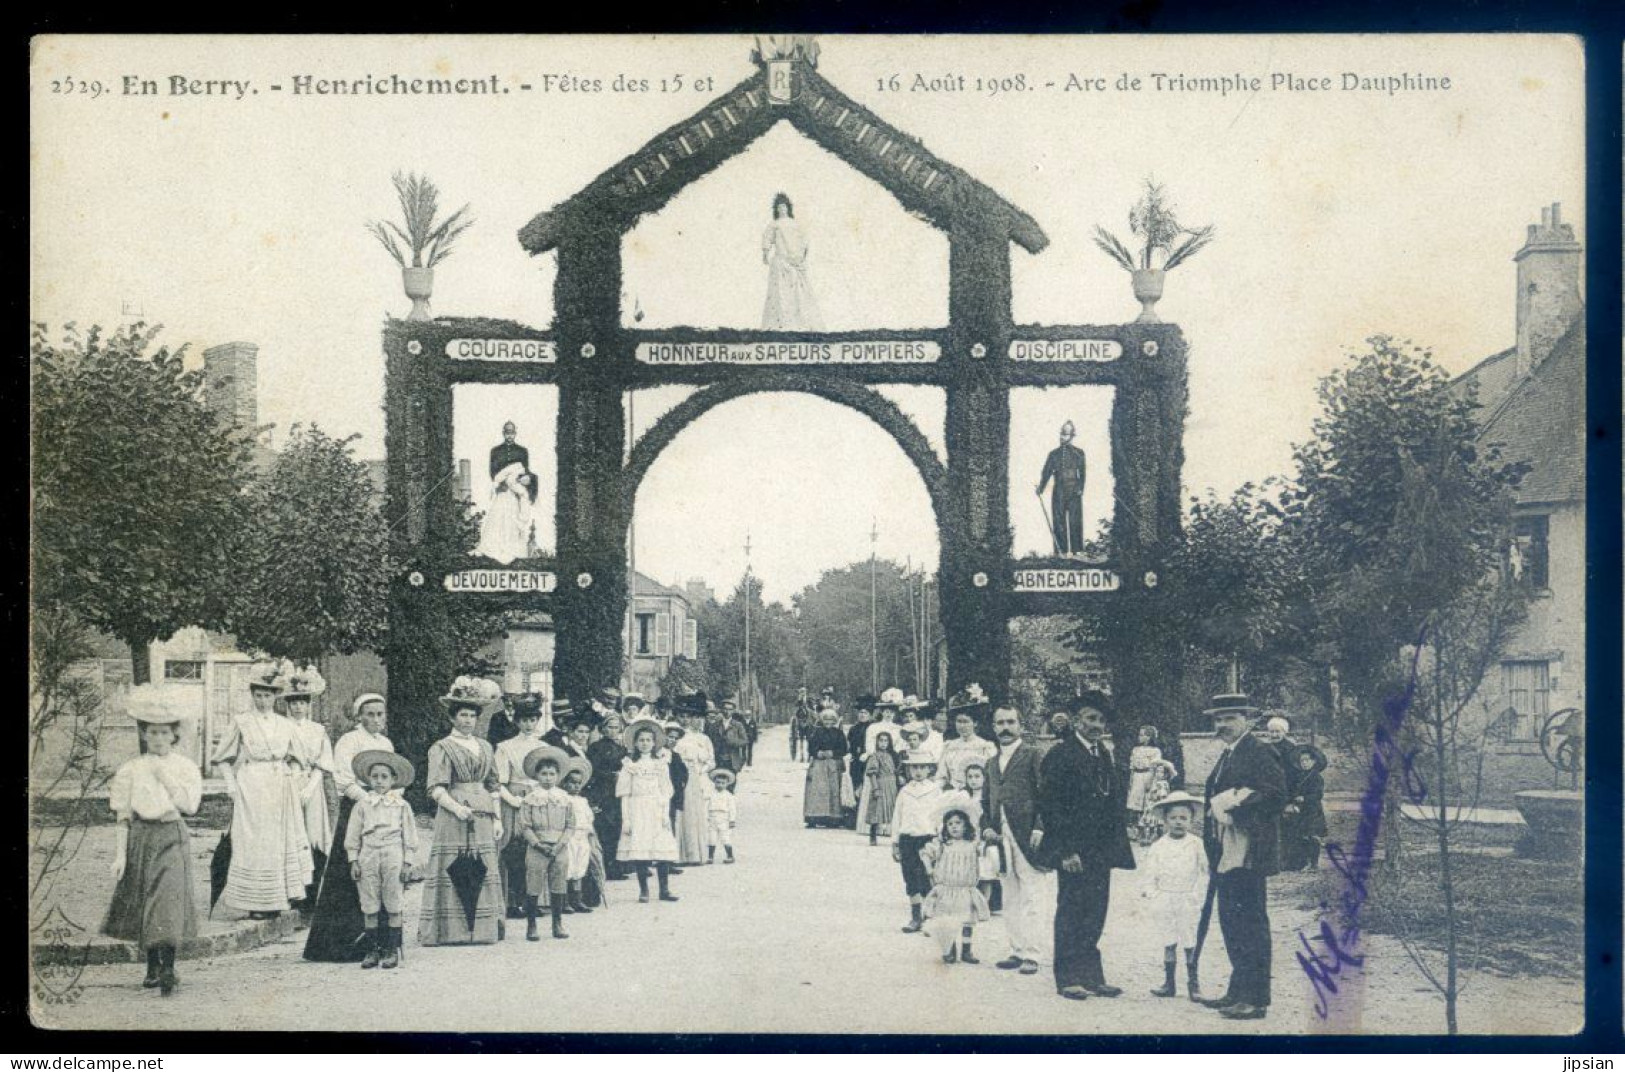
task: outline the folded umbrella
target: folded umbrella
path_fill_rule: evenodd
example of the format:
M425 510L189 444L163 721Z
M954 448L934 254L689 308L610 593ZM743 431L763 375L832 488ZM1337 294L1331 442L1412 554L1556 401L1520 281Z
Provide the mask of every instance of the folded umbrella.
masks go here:
M210 900L209 913L211 917L215 906L219 900L228 881L232 854L232 846L229 830L223 834L214 851L210 866Z
M447 874L465 914L466 924L469 930L473 931L479 898L487 872L487 865L473 852L471 843L474 820L469 818L464 848L447 868Z

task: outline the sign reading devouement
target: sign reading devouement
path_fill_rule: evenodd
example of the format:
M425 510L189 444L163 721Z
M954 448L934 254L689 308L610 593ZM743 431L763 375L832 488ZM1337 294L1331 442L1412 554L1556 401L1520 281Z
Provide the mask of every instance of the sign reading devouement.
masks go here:
M448 574L443 582L446 590L453 593L547 593L557 589L557 574L547 571L490 569L470 569Z
M1115 571L1098 568L1080 568L1066 569L1047 568L1043 569L1019 569L1014 572L1013 589L1017 592L1079 593L1117 591L1121 584L1121 578Z
M837 341L784 341L741 343L697 342L639 343L635 358L642 364L657 365L742 364L749 365L827 365L929 363L940 359L940 345L930 340L841 340Z
M557 361L557 344L550 340L457 338L448 341L445 350L447 356L455 360L475 360L488 361L553 363Z
M1012 340L1009 345L1008 353L1011 360L1038 362L1100 362L1116 360L1122 356L1123 350L1121 343L1115 340L1095 339L1060 339L1056 340Z

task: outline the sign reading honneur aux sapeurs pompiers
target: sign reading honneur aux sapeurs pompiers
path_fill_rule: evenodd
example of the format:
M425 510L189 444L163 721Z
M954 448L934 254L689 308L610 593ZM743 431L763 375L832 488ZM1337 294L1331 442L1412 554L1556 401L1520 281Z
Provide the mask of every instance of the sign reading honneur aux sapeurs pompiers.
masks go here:
M574 195L535 216L517 236L526 253L559 255L553 298L559 316L549 330L495 320L394 320L386 326L389 511L410 542L427 552L431 527L452 516L450 485L438 475L453 470L451 390L457 384L543 384L557 387L557 498L554 504L557 546L545 570L577 580L565 586L445 560L417 567L447 578L443 585L396 588L396 600L485 598L549 612L557 632L557 691L581 697L619 680L626 638L627 533L636 491L652 463L685 427L720 404L755 392L798 391L845 405L879 424L917 469L930 497L940 541L939 581L949 690L980 681L1000 700L1010 663L1009 619L1023 615L1081 609L1085 601L1119 598L1127 586L1147 589L1180 531L1180 464L1186 392L1185 344L1178 327L1164 323L1017 326L1011 310L1011 247L1039 255L1050 242L1039 221L843 92L818 71L816 48L796 47L756 58L757 71L615 164ZM947 327L909 331L878 328L844 332L678 328L643 330L622 319L623 235L743 149L783 125L877 182L907 211L947 237L949 266ZM1012 558L1009 484L1012 389L1096 384L1112 389L1110 429L1115 501L1107 560L1084 567L1071 558ZM888 385L937 387L946 405L946 462L911 418L878 389ZM625 408L627 392L667 385L696 389L630 442ZM1150 685L1176 663L1175 653L1141 650L1115 669L1126 703L1162 693ZM434 698L396 694L390 703L413 710ZM457 668L447 665L410 681L448 680ZM789 268L783 302L800 301ZM792 261L797 248L789 230L782 256Z

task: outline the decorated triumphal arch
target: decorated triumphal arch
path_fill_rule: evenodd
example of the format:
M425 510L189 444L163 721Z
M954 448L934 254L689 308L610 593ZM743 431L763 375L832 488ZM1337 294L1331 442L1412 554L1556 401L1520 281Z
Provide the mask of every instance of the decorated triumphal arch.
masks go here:
M555 688L576 699L621 679L627 588L627 535L637 488L653 461L689 423L726 401L757 392L802 391L850 407L880 424L915 465L930 496L940 534L939 580L950 689L978 682L997 700L1009 687L1010 618L1035 614L1075 613L1101 601L1135 599L1136 612L1155 613L1158 566L1178 535L1187 353L1181 334L1172 324L1028 325L1012 322L1011 246L1039 254L1049 241L1035 219L847 96L820 75L811 55L762 60L756 73L616 164L567 201L533 218L518 235L529 254L556 251L555 320L549 331L486 319L391 320L385 329L388 511L402 568L390 595L390 701L396 711L426 710L458 669L452 635L461 605L482 604L549 612L556 628ZM948 239L948 325L932 329L800 332L627 328L622 311L622 236L686 187L783 122L874 181ZM542 384L557 387L556 552L494 568L467 556L454 535L463 515L454 478L453 388L461 384ZM1009 465L1012 390L1078 385L1109 386L1114 509L1105 561L1012 556ZM946 462L907 415L875 389L886 384L940 388L946 400ZM1113 666L1116 692L1131 711L1159 695L1176 653L1141 650L1131 664ZM698 389L630 443L624 408L627 392L672 384ZM1048 438L1053 428L1020 430Z

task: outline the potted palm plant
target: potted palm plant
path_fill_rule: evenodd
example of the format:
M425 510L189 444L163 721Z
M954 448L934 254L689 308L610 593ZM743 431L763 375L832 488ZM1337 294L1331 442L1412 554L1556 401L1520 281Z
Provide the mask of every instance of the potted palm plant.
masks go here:
M401 267L404 290L413 303L407 319L419 321L430 319L429 302L432 293L434 268L450 255L456 239L472 225L473 219L464 217L470 206L466 205L439 221L438 188L425 175L397 172L392 177L402 212L402 222L378 220L369 221L367 227Z
M1134 296L1142 305L1142 311L1136 322L1147 323L1161 322L1153 307L1163 294L1166 273L1193 256L1212 241L1216 229L1211 225L1194 229L1182 227L1161 185L1147 178L1145 182L1145 193L1129 214L1131 232L1140 240L1138 256L1109 231L1097 225L1095 229L1095 242L1098 247L1131 274Z

